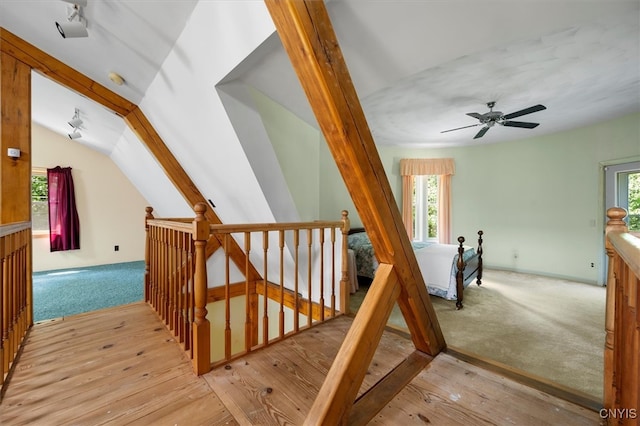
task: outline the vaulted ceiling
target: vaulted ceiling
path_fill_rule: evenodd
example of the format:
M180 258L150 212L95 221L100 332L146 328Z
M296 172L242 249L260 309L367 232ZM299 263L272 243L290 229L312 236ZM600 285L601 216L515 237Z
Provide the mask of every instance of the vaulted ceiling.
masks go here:
M446 2L424 1L379 1L333 0L327 6L376 143L420 147L436 147L512 140L565 130L640 111L640 0L550 1L455 0ZM189 19L197 0L183 0L98 2L90 0L84 10L89 37L62 39L53 22L66 20L69 2L50 0L0 0L0 25L133 102L140 103L153 79L162 77L161 66ZM80 141L109 155L125 127L112 113L40 76L34 76L33 120L60 133L67 134L74 108L80 108L84 122ZM311 111L276 34L249 55L224 81L239 80L254 87L315 126ZM472 139L479 129L477 120L466 113L486 113L489 101L496 101L495 109L508 114L539 103L548 109L517 119L540 123L535 130L497 126L480 139ZM107 78L111 71L124 76L125 84L118 87ZM213 15L211 25L236 25ZM441 131L466 126L470 127L447 133Z

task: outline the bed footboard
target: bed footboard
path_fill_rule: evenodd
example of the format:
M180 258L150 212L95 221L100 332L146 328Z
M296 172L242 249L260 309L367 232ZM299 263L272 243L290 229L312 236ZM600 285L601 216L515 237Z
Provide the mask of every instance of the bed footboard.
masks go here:
M465 241L465 237L461 236L457 238L459 243L458 249L458 253L456 279L456 292L457 296L456 307L458 310L463 308L465 273L464 275L465 269L468 265L464 260L463 255L465 250L463 246ZM483 267L483 259L482 261L483 250L482 246L483 240L483 230L478 230L478 248L476 254L477 258L474 258L474 264L477 259L477 269L473 270L467 277L471 276L477 272L476 279L477 285L481 285L482 281Z

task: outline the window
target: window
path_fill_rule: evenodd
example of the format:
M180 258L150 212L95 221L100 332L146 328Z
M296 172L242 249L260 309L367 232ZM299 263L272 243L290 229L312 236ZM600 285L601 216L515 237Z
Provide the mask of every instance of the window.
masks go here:
M440 243L449 244L451 240L451 177L456 172L453 158L439 158L437 159L400 159L400 173L402 180L402 218L408 235L411 239L423 241L436 240Z
M48 185L46 173L46 170L33 169L31 179L31 201L32 223L32 230L36 233L49 233L48 202Z
M618 180L617 184L618 192L618 200L619 206L625 208L628 213L627 217L625 218L629 231L637 232L640 231L640 171L635 171L631 172L627 172L617 173Z
M629 213L625 219L630 231L635 232L640 231L640 162L632 162L606 166L605 169L605 210L613 206L624 208Z
M438 176L434 175L420 175L414 177L413 212L413 234L412 239L416 241L438 240Z

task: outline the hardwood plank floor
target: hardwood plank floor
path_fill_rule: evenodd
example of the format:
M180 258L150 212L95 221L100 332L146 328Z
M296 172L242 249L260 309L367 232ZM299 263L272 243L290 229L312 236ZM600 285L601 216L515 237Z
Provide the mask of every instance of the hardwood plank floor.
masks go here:
M154 312L145 303L137 303L34 325L0 408L0 425L122 425L126 424L143 425L299 425L304 420L352 321L350 317L340 317L230 363L200 378L193 376L190 362ZM596 425L601 423L597 413L569 403L443 353L438 356L369 423L382 425L413 424L454 425L482 424L557 425ZM412 343L400 334L385 332L359 394L363 393L414 350Z
M154 312L145 303L136 303L37 324L32 328L0 408L0 425L45 425L156 424L160 425L191 424L238 424L202 378L193 376L190 362Z

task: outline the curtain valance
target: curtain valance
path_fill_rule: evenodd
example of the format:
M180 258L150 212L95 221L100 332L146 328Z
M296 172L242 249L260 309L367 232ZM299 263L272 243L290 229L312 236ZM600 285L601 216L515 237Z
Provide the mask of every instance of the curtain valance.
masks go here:
M400 159L400 175L405 176L432 175L455 175L455 166L453 158L441 158L437 159Z

